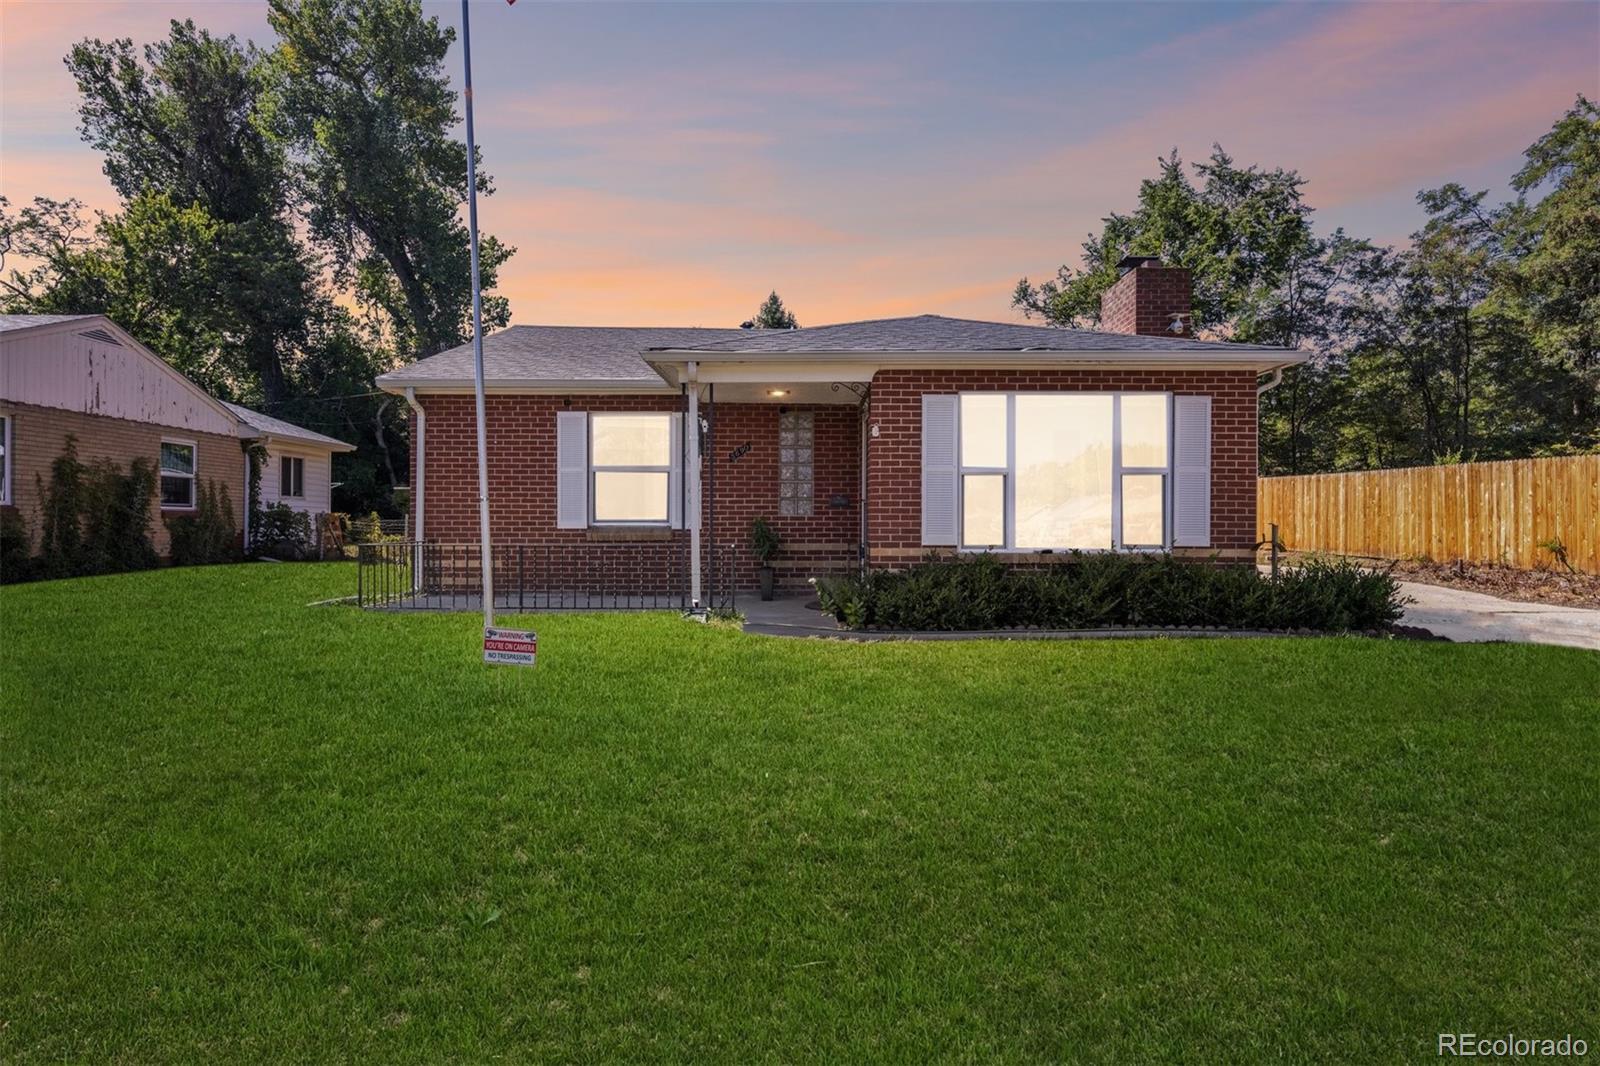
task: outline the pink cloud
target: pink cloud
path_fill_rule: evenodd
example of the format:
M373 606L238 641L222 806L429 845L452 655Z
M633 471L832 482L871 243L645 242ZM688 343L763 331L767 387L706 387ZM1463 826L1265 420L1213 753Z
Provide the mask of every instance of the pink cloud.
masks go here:
M1309 179L1308 194L1315 206L1325 208L1438 180L1442 170L1460 171L1517 153L1539 135L1581 90L1593 93L1600 84L1600 68L1593 63L1594 39L1575 38L1547 47L1538 64L1528 63L1530 10L1511 4L1370 4L1335 9L1310 22L1306 31L1262 52L1218 66L1208 57L1161 90L1159 100L1096 135L1026 161L984 185L989 195L1030 197L1047 190L1056 202L1085 213L1130 205L1138 181L1155 173L1155 158L1176 145L1187 159L1202 158L1217 140L1242 160L1293 167Z

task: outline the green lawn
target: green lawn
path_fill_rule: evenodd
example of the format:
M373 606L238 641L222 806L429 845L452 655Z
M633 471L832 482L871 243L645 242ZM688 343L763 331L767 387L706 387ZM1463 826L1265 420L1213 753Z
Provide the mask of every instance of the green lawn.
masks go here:
M0 1060L559 1061L1292 1060L1359 1061L1433 1058L1437 1032L1600 1035L1600 655L1569 649L1341 640L863 644L763 639L662 615L542 617L536 670L479 664L476 616L390 616L305 603L354 590L351 568L258 564L7 587L0 600Z

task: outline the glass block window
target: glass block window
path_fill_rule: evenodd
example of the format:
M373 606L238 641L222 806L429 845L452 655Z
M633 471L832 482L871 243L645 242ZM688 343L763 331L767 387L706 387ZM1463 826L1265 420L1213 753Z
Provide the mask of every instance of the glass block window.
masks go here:
M809 516L813 514L814 480L814 412L790 410L780 413L779 432L779 514L789 516Z

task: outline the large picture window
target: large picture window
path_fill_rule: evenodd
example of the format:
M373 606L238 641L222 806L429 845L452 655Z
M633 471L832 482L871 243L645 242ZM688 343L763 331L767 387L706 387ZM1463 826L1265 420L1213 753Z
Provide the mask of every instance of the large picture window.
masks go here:
M1164 393L976 393L961 395L959 420L961 546L968 548L1039 550L1158 548L1169 545L1168 504L1171 467L1170 396Z
M192 442L162 441L160 445L160 489L161 507L167 509L186 509L195 507L196 447Z
M592 521L597 524L668 524L669 516L670 473L672 464L672 416L668 414L591 414L590 466Z

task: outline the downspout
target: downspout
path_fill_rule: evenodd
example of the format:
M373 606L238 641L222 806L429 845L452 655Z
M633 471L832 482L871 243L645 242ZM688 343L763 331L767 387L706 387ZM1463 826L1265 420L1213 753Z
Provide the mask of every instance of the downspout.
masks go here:
M686 519L690 535L690 611L697 613L701 610L702 592L701 557L701 491L700 432L697 361L692 360L687 363L685 375L688 401L684 436L685 462Z
M1270 379L1266 382L1257 386L1257 392L1258 398L1281 384L1283 379L1283 368L1280 367L1273 370Z
M864 575L869 566L870 554L868 498L869 486L870 432L871 414L869 385L867 395L863 397L859 405L858 417L859 453L859 483L858 494L859 528L858 569Z
M425 438L426 426L425 409L416 401L414 388L407 386L404 391L406 402L415 414L417 423L416 442L416 467L412 497L415 514L415 557L413 565L413 586L419 590L423 584L422 547L424 539Z

